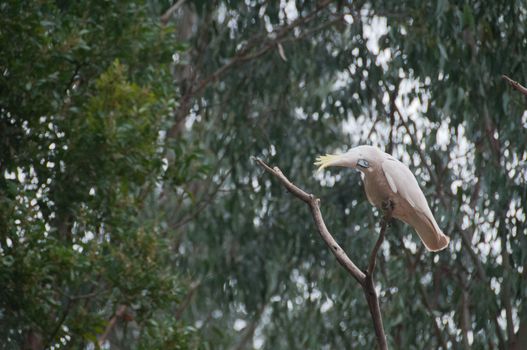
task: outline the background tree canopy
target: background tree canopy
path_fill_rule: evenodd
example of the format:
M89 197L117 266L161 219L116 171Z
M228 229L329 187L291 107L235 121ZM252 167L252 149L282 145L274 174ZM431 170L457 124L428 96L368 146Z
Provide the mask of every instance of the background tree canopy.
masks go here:
M410 226L398 222L391 227L378 259L377 286L390 349L522 349L527 347L527 121L526 98L500 78L503 73L520 82L527 82L527 4L523 1L257 1L150 0L125 2L5 1L0 6L0 343L6 349L76 348L307 349L374 348L375 336L362 291L338 264L317 235L308 210L250 160L256 155L279 167L298 185L318 195L330 230L355 263L364 269L379 228L379 213L368 204L357 173L345 170L316 174L312 164L317 154L341 151L360 144L374 144L389 151L412 168L442 229L453 239L447 250L437 254L427 253Z

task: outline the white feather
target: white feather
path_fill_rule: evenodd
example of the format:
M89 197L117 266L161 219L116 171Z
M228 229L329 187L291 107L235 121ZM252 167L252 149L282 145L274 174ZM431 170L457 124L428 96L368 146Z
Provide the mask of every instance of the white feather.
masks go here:
M392 191L395 193L397 193L397 187L394 180L390 174L390 173L385 170L383 165L383 168L384 174Z
M384 173L391 187L393 181L395 187L399 190L400 195L414 208L420 211L429 218L433 219L433 214L432 214L425 197L419 186L415 177L407 166L393 157L386 158L381 165Z

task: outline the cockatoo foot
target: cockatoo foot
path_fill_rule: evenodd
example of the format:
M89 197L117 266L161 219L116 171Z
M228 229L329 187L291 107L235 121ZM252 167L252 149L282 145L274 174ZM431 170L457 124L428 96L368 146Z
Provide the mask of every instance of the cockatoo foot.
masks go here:
M386 201L382 201L381 206L382 210L386 212L388 211L391 212L394 208L394 203L390 200L384 200Z
M394 203L390 200L386 200L381 203L381 208L384 214L383 221L385 221L388 226L390 226L390 223L392 218L392 214L394 207Z

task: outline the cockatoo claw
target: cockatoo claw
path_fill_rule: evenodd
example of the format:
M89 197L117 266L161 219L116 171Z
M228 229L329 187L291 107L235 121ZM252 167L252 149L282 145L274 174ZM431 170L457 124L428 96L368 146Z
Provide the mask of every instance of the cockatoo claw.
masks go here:
M382 202L381 207L383 211L388 212L388 211L391 212L394 208L394 203L390 200L386 200Z

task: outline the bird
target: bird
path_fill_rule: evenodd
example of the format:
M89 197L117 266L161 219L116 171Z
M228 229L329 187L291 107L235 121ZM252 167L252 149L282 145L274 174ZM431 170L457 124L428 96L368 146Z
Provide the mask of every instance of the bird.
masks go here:
M315 164L319 171L334 166L351 168L361 171L367 200L374 206L383 210L390 209L392 217L400 220L413 227L428 251L435 252L443 250L448 246L450 239L439 227L429 207L426 199L414 175L406 165L389 154L374 146L362 145L352 148L343 154L329 154L317 157Z

